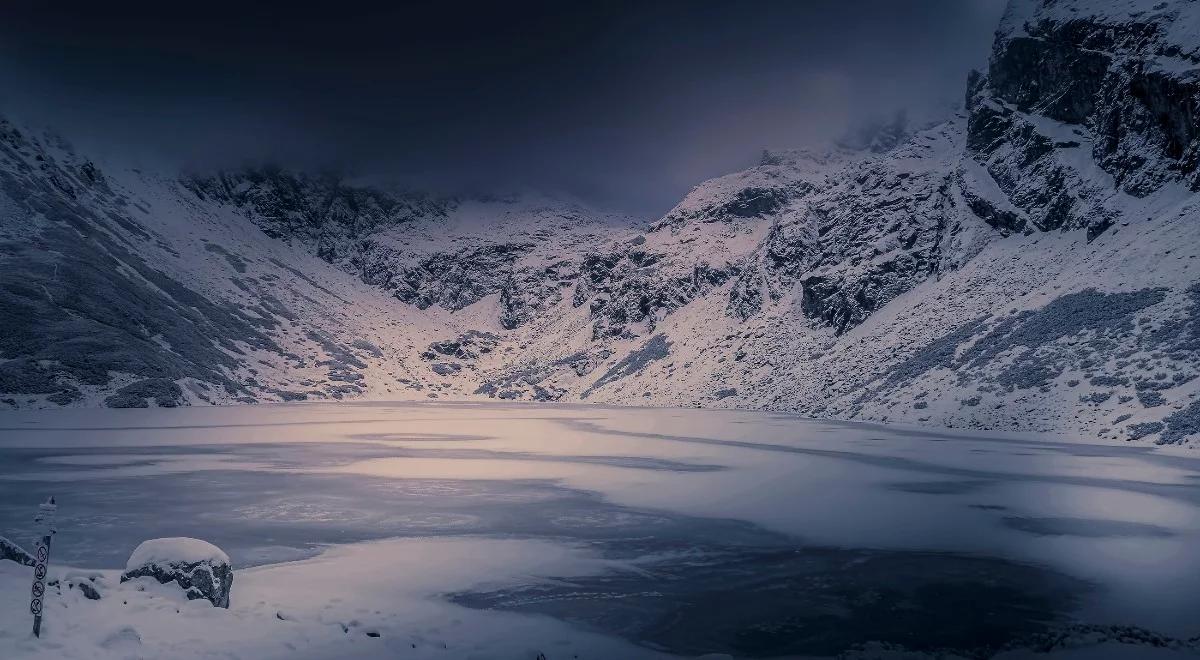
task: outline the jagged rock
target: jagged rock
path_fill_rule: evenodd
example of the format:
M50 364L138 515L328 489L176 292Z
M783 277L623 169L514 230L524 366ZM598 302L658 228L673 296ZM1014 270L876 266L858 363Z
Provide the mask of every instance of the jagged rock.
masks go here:
M516 328L561 301L562 289L577 277L576 263L557 254L552 246L564 237L525 225L530 219L559 220L564 234L581 233L567 242L594 238L588 231L603 221L603 215L571 204L527 204L518 200L480 200L445 197L348 184L336 176L309 176L276 168L260 168L190 179L184 184L200 198L232 205L242 210L270 236L302 244L319 258L356 274L363 282L386 290L399 300L425 310L435 305L450 310L461 310L491 295L499 295L501 327ZM491 204L495 212L519 225L516 232L500 231L490 239L459 247L455 242L427 244L414 242L411 235L448 222L465 208L481 202Z
M659 334L650 338L640 347L632 351L618 362L591 385L581 394L581 398L586 398L594 391L616 381L639 372L652 362L666 358L669 354L671 344L663 334Z
M573 361L570 363L573 371L579 376L583 376L594 370L595 366L591 360L587 358L582 358Z
M593 320L593 340L599 340L612 337L631 336L629 329L630 324L645 324L646 331L653 331L660 319L724 283L739 271L732 263L717 268L702 260L680 270L676 264L661 264L662 255L635 248L621 252L602 255L589 253L583 260L580 278L574 287L573 304L578 307L589 301L589 312Z
M432 342L422 354L423 359L430 360L438 359L438 356L454 357L460 360L467 361L474 360L485 354L492 352L500 341L500 337L494 333L470 330L453 339Z
M142 380L120 388L116 394L105 399L105 405L111 408L146 408L151 400L159 407L174 407L182 403L182 390L173 380L162 378L151 378Z
M185 591L188 600L206 599L216 607L229 608L233 579L233 572L228 556L216 546L201 540L181 537L148 540L139 545L132 554L120 579L124 582L138 578L149 577L162 584L175 583Z
M727 313L743 321L787 297L798 297L804 314L840 333L858 324L876 310L929 277L963 262L970 255L956 247L951 239L969 219L966 210L956 205L950 162L957 152L953 126L942 126L919 134L919 140L881 156L848 156L839 176L812 185L794 198L786 213L781 214L730 290Z
M1087 228L1090 240L1111 226L1119 213L1106 202L1112 193L1078 169L1077 150L1088 150L1097 165L1112 175L1114 185L1134 196L1143 197L1176 179L1200 191L1200 84L1195 25L1200 24L1200 10L1192 3L1163 3L1136 16L1107 13L1102 8L1075 0L1064 2L1022 0L1011 5L998 34L987 75L973 74L968 90L968 149L1014 204L1041 230ZM993 217L992 222L1013 222Z
M201 178L186 179L183 183L201 199L218 201L247 209L265 233L274 237L296 240L311 246L319 257L330 262L348 256L351 239L376 229L408 223L430 215L444 218L454 202L417 193L390 194L368 187L350 185L334 175L311 176L288 172L276 167L265 167Z
M76 584L84 597L90 600L101 600L101 595L97 589L93 585L86 581L81 581Z
M70 589L78 589L83 596L89 600L102 600L102 595L99 589L97 589L97 576L82 577L76 576L66 579L66 586Z

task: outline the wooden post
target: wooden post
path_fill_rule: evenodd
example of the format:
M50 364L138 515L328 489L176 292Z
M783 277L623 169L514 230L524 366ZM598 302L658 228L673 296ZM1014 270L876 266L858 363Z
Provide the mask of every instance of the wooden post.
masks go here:
M52 495L45 503L39 505L39 511L35 518L35 522L42 534L35 551L34 581L32 586L30 610L34 617L33 628L33 635L40 638L44 600L46 592L46 581L51 543L52 538L56 531L56 507L55 499Z

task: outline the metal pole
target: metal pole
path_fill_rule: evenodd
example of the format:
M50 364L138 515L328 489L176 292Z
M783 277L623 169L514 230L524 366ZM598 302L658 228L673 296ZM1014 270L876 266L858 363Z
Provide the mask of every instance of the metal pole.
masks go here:
M45 503L39 505L39 511L34 520L39 527L42 535L35 552L34 580L32 586L30 610L34 617L33 628L33 635L40 638L48 561L52 537L57 531L55 518L57 508L55 499L52 495Z

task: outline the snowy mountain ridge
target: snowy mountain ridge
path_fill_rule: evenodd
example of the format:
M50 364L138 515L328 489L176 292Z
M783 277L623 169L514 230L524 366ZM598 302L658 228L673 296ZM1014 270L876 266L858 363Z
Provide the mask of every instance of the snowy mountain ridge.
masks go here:
M1108 439L1180 443L1200 441L1200 223L1200 2L1013 0L997 33L988 71L970 75L961 116L911 133L898 124L881 125L873 136L821 150L766 152L758 166L701 183L662 218L648 222L543 197L456 198L382 188L277 168L166 176L99 166L60 142L0 122L0 398L9 406L171 405L367 397L372 399L491 398L780 409L818 416L1016 430L1047 430Z

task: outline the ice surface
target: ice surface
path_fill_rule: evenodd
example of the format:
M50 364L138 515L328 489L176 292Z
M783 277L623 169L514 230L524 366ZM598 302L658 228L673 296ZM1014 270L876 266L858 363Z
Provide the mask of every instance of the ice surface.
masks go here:
M1113 625L1137 626L1179 641L1195 637L1200 590L1200 460L1181 449L1086 443L1046 435L973 433L810 420L788 415L749 412L523 405L374 403L123 411L19 412L0 419L0 533L24 544L32 539L31 512L50 494L58 496L60 519L52 566L82 567L102 575L102 601L82 601L70 588L49 600L49 635L42 643L28 640L27 568L0 566L0 592L23 594L0 601L0 657L186 657L226 653L245 658L300 657L518 657L667 657L717 651L740 657L835 653L873 640L914 648L1015 644L1066 626L1096 626L1087 645L1129 646L1103 637ZM199 537L226 549L238 569L230 613L199 613L161 593L132 593L114 577L133 548L148 537Z

